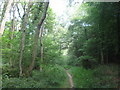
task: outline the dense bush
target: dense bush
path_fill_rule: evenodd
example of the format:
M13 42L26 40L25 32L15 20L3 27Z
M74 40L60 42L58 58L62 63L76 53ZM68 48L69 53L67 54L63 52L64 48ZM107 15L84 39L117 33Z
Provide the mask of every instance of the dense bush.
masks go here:
M47 88L56 87L60 87L61 85L64 81L66 77L66 74L63 68L57 65L53 66L49 66L45 67L43 71L36 71L38 70L33 71L32 76L33 77L25 78L10 78L8 77L9 78L4 78L3 81L3 88Z
M110 88L115 88L119 87L119 81L120 83L119 76L120 70L117 69L119 69L117 65L111 64L109 65L104 65L100 66L93 70L94 79L95 77L96 79L96 83L93 84L93 87Z
M94 68L96 66L97 62L95 59L89 56L82 56L78 58L78 61L80 64L81 65L85 68L87 69L92 68Z
M7 76L10 77L18 77L19 73L18 68L12 67L12 68L8 65L10 64L4 64L2 68L2 72L3 78Z
M54 87L55 86L59 86L62 82L60 81L64 81L65 77L66 79L66 74L63 68L57 65L53 66L51 65L47 65L49 66L43 68L45 69L41 72L35 71L33 73L33 77L32 78L36 80L41 80L39 81L44 80L45 80L49 85Z
M78 61L76 56L72 55L69 55L69 57L67 61L68 65L74 65L72 66L78 65Z
M90 69L95 67L98 63L97 64L97 60L90 56L81 56L78 58L77 58L74 56L75 57L71 56L70 55L70 59L68 61L68 65L78 66L82 66L87 69L89 69L90 67Z

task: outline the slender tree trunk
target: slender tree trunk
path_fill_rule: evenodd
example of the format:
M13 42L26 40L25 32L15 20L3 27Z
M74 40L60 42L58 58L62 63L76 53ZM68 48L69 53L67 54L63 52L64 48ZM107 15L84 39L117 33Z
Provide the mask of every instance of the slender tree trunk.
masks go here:
M3 36L5 26L6 20L8 16L11 6L11 5L13 1L14 0L9 0L9 2L6 9L4 16L1 20L0 27L0 73L3 73L1 72L2 66L2 34ZM1 76L0 75L0 77L1 77Z
M100 35L99 33L100 42L99 40L100 44L100 51L99 49L100 57L100 63L103 64L104 64L104 58L103 45L102 36L104 36L102 32ZM98 23L98 30L100 30L100 25Z
M33 50L32 59L32 63L30 64L28 72L31 73L32 69L33 70L35 62L35 60L37 52L38 40L40 32L41 27L46 17L47 10L49 5L49 1L47 2L45 2L44 11L42 16L38 24L38 27L36 28L38 28L35 34L35 40Z
M2 79L3 81L2 76L2 48L1 37L0 38L0 84L1 86L0 87L2 87Z
M2 75L2 35L0 35L0 72ZM0 77L2 77L1 75ZM1 81L2 81L2 80L1 79Z
M13 2L13 0L9 0L8 4L6 8L6 9L3 20L2 21L0 28L0 35L1 37L4 32L5 27L5 23L6 23L9 12L11 8L11 6Z
M12 24L10 32L11 32L10 40L13 40L15 27L15 4L13 3L12 7L13 5L13 15ZM12 59L12 55L10 58L10 66L12 67L13 66ZM12 51L13 46L11 42L10 44L10 48Z
M103 50L104 46L104 42L103 44L104 38L103 40L104 36L104 33L102 33L100 43L101 41L101 49L100 47L101 51L101 64L104 64L105 60L104 62L104 48Z
M60 43L59 50L59 54L61 54L62 48L62 44L63 43L59 42Z
M108 51L107 49L106 56L106 62L108 65Z
M104 46L104 41L103 43L104 39L104 30L101 37L101 64L104 64L105 60L104 62L104 48L103 50Z
M3 8L1 12L2 12L1 16L0 21L2 21L4 16L5 12L8 2L4 2L4 4Z
M4 13L4 9L2 13L3 14L5 15L2 15L1 19L0 22L1 20L0 27L0 72L2 75L2 36L3 34L6 21L7 15L9 12L12 2L12 0L9 0L9 2L6 9L5 14ZM0 74L0 81L1 79L0 84L2 84L1 80L2 82L2 76ZM4 17L4 18L3 19L3 17Z
M86 27L85 29L84 27L85 31L85 36L87 41L88 40L87 31Z
M0 34L0 73L2 73L2 34ZM0 77L2 77L1 75ZM2 81L2 80L1 79L1 81Z
M101 51L101 64L104 64L104 56L102 48Z
M43 68L42 66L43 64L43 44L42 39L44 28L44 22L40 31L40 47L41 45L40 50L40 52L41 56L40 54L41 58L40 69L41 72Z
M30 10L30 8L32 4L32 3L29 2L28 5L28 7L25 14L23 16L23 21L22 28L22 32L21 45L20 54L19 65L20 73L19 71L19 76L22 76L23 72L22 63L23 56L25 43L25 35L27 23L28 19L28 15Z
M116 58L119 64L120 60L119 62L120 56L120 9L119 10L119 12L117 14L117 35L116 33L117 37L117 54L116 57L118 58ZM120 2L118 3L119 9L120 7Z

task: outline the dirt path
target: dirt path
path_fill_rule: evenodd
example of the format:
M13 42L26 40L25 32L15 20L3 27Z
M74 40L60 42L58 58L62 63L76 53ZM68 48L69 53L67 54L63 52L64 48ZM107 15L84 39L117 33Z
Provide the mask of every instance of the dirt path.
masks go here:
M70 88L74 88L74 86L73 82L72 77L68 71L69 70L65 70L67 75L68 75L69 79Z

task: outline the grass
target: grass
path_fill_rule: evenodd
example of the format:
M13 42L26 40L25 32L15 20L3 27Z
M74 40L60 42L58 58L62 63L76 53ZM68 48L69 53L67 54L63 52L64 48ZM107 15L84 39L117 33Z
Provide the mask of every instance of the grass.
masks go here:
M60 88L70 88L69 79L69 77L67 75L66 78Z
M117 88L118 86L119 81L120 83L120 78L118 76L118 66L113 64L109 64L111 65L101 65L94 69L85 69L82 67L72 67L70 70L71 74L73 75L73 79L75 87L78 88Z
M69 82L69 78L66 73L64 69L69 69L69 71L73 78L74 86L76 88L116 88L118 87L118 83L120 83L120 76L119 78L118 74L120 70L118 70L118 66L114 64L111 64L107 65L101 65L97 67L94 69L86 69L82 67L71 66L67 66L67 65L63 67L59 66L48 66L46 67L44 72L37 71L33 71L33 73L32 77L26 78L20 78L14 77L14 78L7 76L8 77L4 76L3 79L3 88L70 88Z

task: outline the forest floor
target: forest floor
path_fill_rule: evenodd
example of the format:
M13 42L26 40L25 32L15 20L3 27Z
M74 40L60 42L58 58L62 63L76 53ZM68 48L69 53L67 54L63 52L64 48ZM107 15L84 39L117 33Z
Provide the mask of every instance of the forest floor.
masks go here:
M68 76L61 87L62 88L70 88L69 79L69 78Z
M114 64L110 64L108 65L101 65L97 67L94 69L85 69L81 67L78 67L74 66L76 67L71 67L69 70L70 74L74 77L71 78L73 78L74 86L76 88L119 88L120 86L120 79L119 75L120 71L118 67L118 65Z
M60 87L63 88L73 88L74 86L74 85L73 81L72 76L69 72L70 71L65 69L66 75L67 76L62 86Z
M70 90L75 89L71 87L80 88L120 88L120 76L119 78L120 68L115 64L111 64L107 65L100 65L93 69L86 69L82 67L72 66L65 66L63 69L63 66L55 67L46 72L44 72L42 73L36 70L37 71L33 71L33 76L31 77L26 78L10 77L5 74L4 76L3 74L3 80L2 84L4 88L62 88L62 90L65 88L70 88L72 89ZM59 68L59 73L58 71Z

